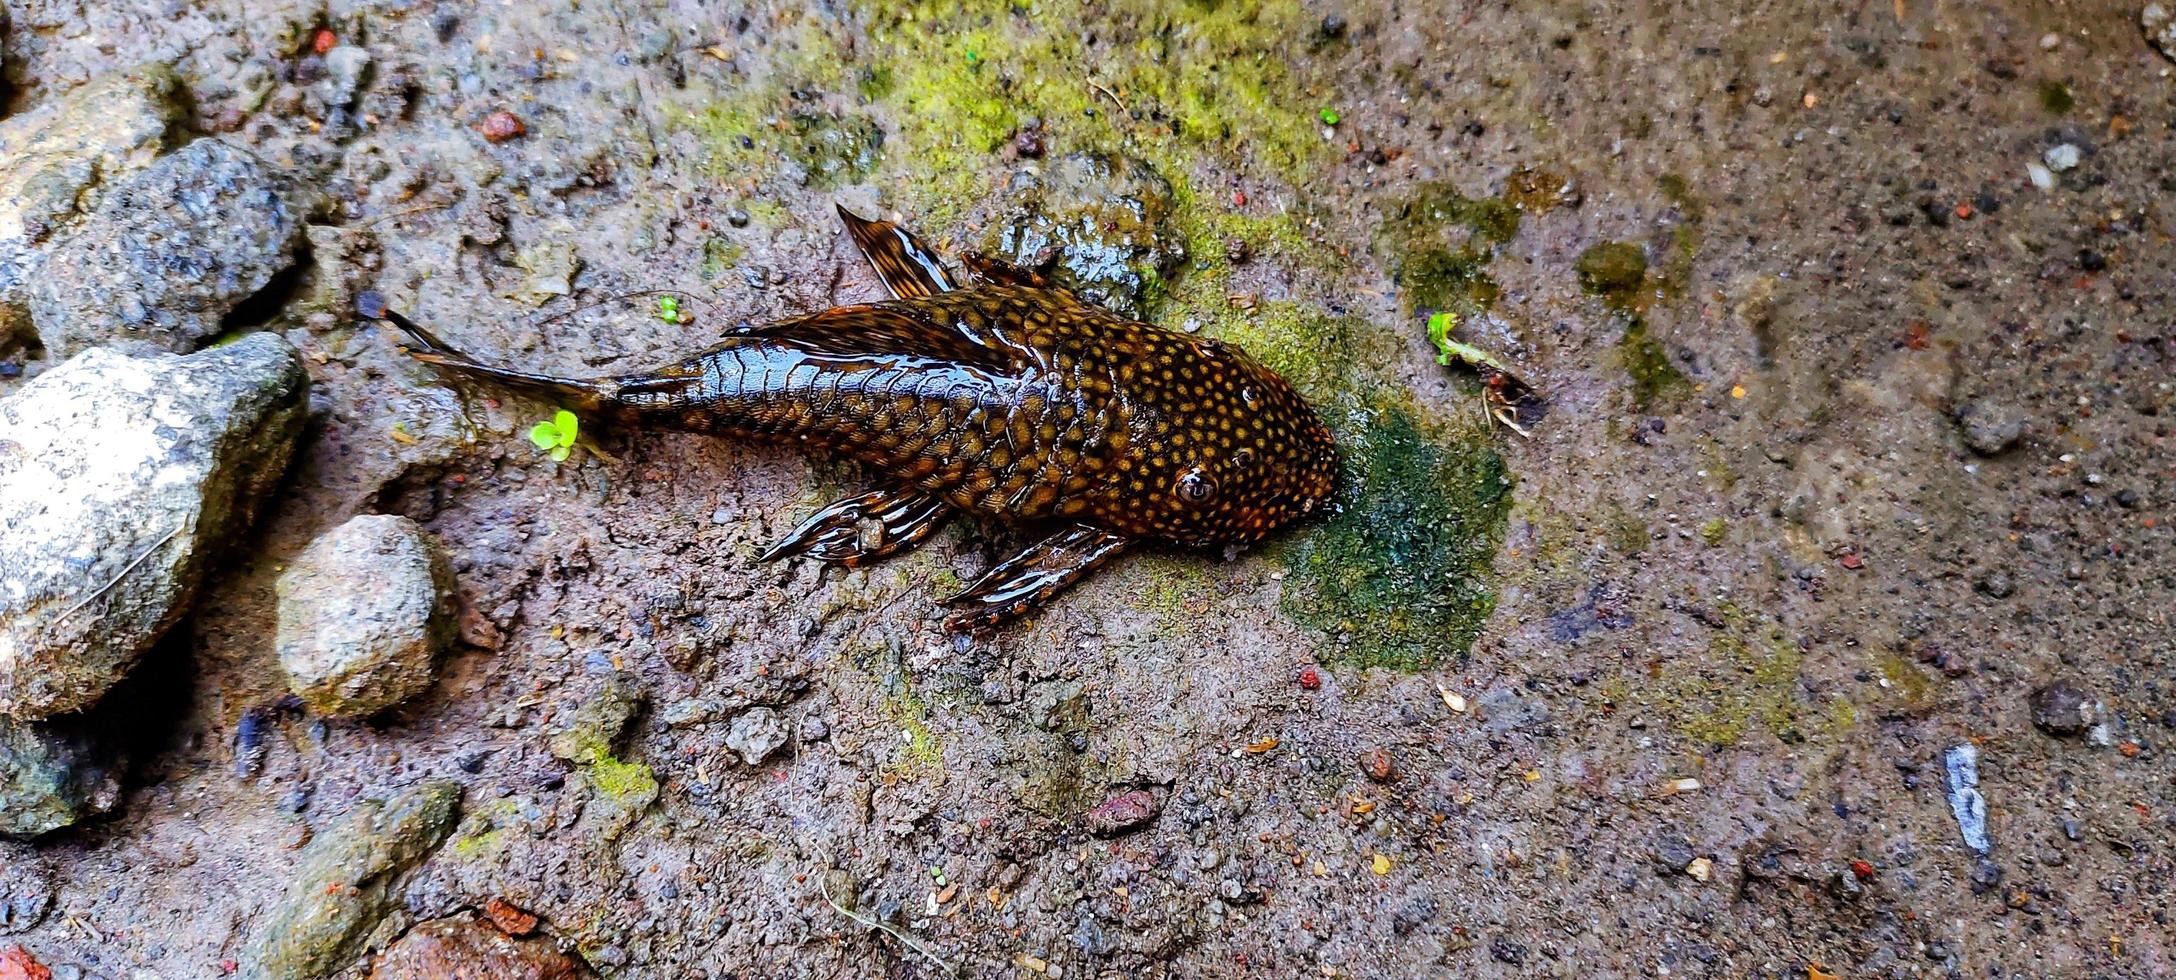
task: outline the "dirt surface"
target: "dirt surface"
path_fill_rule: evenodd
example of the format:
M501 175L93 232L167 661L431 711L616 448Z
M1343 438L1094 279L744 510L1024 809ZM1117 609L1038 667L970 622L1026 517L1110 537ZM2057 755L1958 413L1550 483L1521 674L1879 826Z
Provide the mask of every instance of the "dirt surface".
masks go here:
M2148 977L2175 974L2176 706L2176 306L2176 67L2145 40L2135 4L1243 4L1239 0L888 4L10 0L5 66L10 114L150 60L171 65L189 94L187 127L241 143L324 195L304 261L226 325L284 332L311 365L314 420L286 482L181 628L140 668L139 757L114 816L8 847L9 936L63 976L204 978L244 969L315 832L432 779L461 784L459 826L400 880L372 949L423 921L508 908L605 976L1770 976ZM1354 470L1344 512L1249 554L1129 556L1027 623L980 639L946 635L930 600L1018 546L1018 533L962 521L913 554L851 573L753 557L817 505L864 485L851 468L708 438L589 429L564 463L525 438L552 406L451 388L352 312L368 289L465 347L538 369L589 374L666 362L728 326L880 295L831 214L833 202L899 217L945 249L1070 240L1059 267L1101 269L1158 323L1234 340L1292 376L1334 421ZM409 515L444 540L464 599L463 634L429 693L368 724L281 709L273 582L313 537L367 511ZM1438 310L1536 386L1527 439L1485 425L1473 372L1438 365L1423 324ZM1954 749L1974 746L1990 852L1969 849L1951 798ZM1128 157L1097 199L1050 199L1071 154ZM659 317L639 290L672 290L692 323ZM48 366L36 348L2 356L31 376Z

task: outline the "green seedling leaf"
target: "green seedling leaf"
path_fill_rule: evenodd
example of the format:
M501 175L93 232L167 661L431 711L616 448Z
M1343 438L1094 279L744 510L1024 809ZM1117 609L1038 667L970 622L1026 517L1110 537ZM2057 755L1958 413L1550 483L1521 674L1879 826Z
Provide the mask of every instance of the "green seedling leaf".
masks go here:
M579 435L579 420L572 412L562 409L555 412L552 420L536 424L529 432L529 439L540 451L544 451L555 461L564 461L569 457Z
M1456 342L1450 341L1449 334L1457 326L1458 314L1448 311L1440 311L1430 315L1426 323L1427 338L1438 350L1438 363L1447 367L1453 363L1452 345Z
M1320 111L1319 116L1322 123L1327 126L1335 126L1339 123L1341 118L1338 112L1330 108L1325 108Z
M669 323L678 323L681 319L679 304L676 296L666 295L658 298L658 317L661 321Z

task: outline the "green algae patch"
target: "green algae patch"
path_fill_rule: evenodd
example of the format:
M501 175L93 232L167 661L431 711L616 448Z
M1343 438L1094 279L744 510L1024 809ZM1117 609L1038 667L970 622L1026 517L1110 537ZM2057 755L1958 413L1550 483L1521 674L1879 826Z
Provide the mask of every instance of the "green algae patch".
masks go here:
M1297 75L1285 47L1312 22L1300 4L1168 4L1150 0L1049 0L1032 4L986 0L937 0L928 3L854 5L871 42L854 57L871 65L872 76L885 79L879 99L919 180L904 190L914 211L948 225L987 192L993 154L1022 129L1034 129L1054 153L1099 147L1141 156L1171 175L1207 153L1295 183L1335 157L1309 107L1320 102L1315 89Z
M1614 241L1595 244L1583 251L1574 265L1582 290L1599 297L1612 309L1628 313L1638 310L1649 265L1643 249L1634 242Z
M1669 357L1660 343L1650 335L1644 318L1635 316L1624 319L1624 331L1618 346L1618 357L1631 379L1635 406L1644 410L1665 397L1690 389L1691 382Z
M2063 81L2050 79L2040 81L2038 88L2038 96L2041 107L2050 114L2060 115L2068 113L2075 105L2075 98L2071 87Z
M1322 405L1354 386L1354 366L1366 362L1363 354L1380 353L1381 344L1369 344L1363 325L1351 318L1331 316L1305 304L1289 301L1260 302L1252 310L1205 310L1203 334L1230 342L1287 379L1314 404ZM1220 296L1212 302L1225 305Z
M1286 555L1294 581L1284 594L1283 609L1299 624L1344 640L1338 659L1356 666L1418 671L1466 654L1495 607L1490 571L1512 500L1510 477L1492 441L1478 431L1432 434L1411 408L1379 395L1340 443L1347 451L1350 489L1341 495L1342 509L1303 537Z
M929 728L930 709L926 700L903 680L900 688L884 697L880 708L896 728L905 734L904 744L894 763L884 769L887 774L896 778L914 779L931 774L941 774L944 768L941 739Z
M656 798L660 785L651 768L646 764L621 760L608 754L598 758L589 769L591 785L600 793L613 800L633 803L639 806L645 806Z
M1467 315L1490 309L1502 292L1488 271L1498 247L1516 236L1524 208L1505 198L1467 198L1446 182L1424 184L1385 218L1377 236L1378 245L1386 254L1408 311L1422 315L1445 310Z
M1784 742L1794 743L1838 736L1857 722L1857 711L1845 703L1814 704L1801 696L1798 687L1806 655L1775 623L1751 617L1740 609L1727 605L1721 610L1726 628L1713 642L1708 655L1690 662L1693 666L1669 670L1640 699L1670 719L1682 735L1698 745L1725 748L1737 745L1756 732L1765 732Z

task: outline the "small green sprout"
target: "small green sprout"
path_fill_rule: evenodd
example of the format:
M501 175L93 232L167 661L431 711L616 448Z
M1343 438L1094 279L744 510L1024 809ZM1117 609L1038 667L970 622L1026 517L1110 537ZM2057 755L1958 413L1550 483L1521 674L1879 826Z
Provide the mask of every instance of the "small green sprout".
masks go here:
M1430 315L1426 322L1427 339L1438 349L1438 364L1449 367L1453 362L1451 345L1456 342L1449 340L1449 333L1456 328L1459 317L1454 311L1439 311Z
M568 459L576 442L579 432L579 420L572 412L562 409L557 411L551 421L539 423L530 430L529 438L538 449L547 453L556 462Z
M1479 348L1451 339L1450 334L1457 326L1460 317L1453 311L1439 311L1430 315L1426 323L1427 338L1438 349L1437 361L1445 367L1460 363L1475 370L1483 381L1482 404L1484 418L1491 426L1500 423L1522 436L1531 435L1518 421L1518 405L1532 394L1532 389L1499 358Z
M676 297L671 295L663 295L658 298L658 310L657 315L660 320L667 323L681 323L681 315L679 303Z
M1338 112L1331 108L1323 108L1319 113L1319 118L1324 125L1329 126L1336 126L1340 121L1341 117Z

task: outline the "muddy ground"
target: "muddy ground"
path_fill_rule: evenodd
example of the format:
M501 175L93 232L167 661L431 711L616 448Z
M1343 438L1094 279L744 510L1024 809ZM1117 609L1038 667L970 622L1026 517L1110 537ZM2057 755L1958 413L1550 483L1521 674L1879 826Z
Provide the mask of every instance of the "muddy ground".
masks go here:
M2176 731L2176 383L2176 65L2146 41L2135 3L1249 4L1235 0L868 3L8 0L8 111L150 60L173 65L190 97L187 128L243 143L324 192L306 262L229 322L294 340L313 373L313 424L278 496L184 623L140 671L139 756L117 814L9 850L43 877L51 907L10 940L70 977L219 977L243 962L307 848L359 803L444 777L465 790L453 835L400 882L381 943L416 922L502 900L602 975L635 977L1524 975L2152 977L2172 974ZM699 348L717 329L881 294L831 216L834 201L902 218L940 246L1041 253L1163 325L1231 339L1293 376L1339 428L1354 471L1343 512L1245 555L1132 555L1026 624L976 639L947 635L930 599L1017 547L1017 532L961 521L912 555L850 573L754 556L815 506L863 485L853 468L707 438L596 429L560 464L525 438L552 406L450 387L353 312L367 289L466 347L564 373L631 369ZM369 724L277 711L260 773L237 767L237 725L285 693L272 643L273 579L313 536L365 511L410 515L447 543L467 613L431 691ZM1437 363L1424 324L1437 311L1535 385L1526 439L1485 423L1475 374ZM551 740L609 688L643 705L603 752L555 754ZM1950 803L1944 755L1974 745L1991 851L1970 850ZM761 706L788 729L786 745L751 767L725 742ZM2062 682L2084 696L2077 724L2034 716L2034 692ZM346 45L369 54L351 94L326 84L325 52ZM1088 152L1125 162L1078 181L1060 165ZM643 290L674 290L693 323L662 319Z

